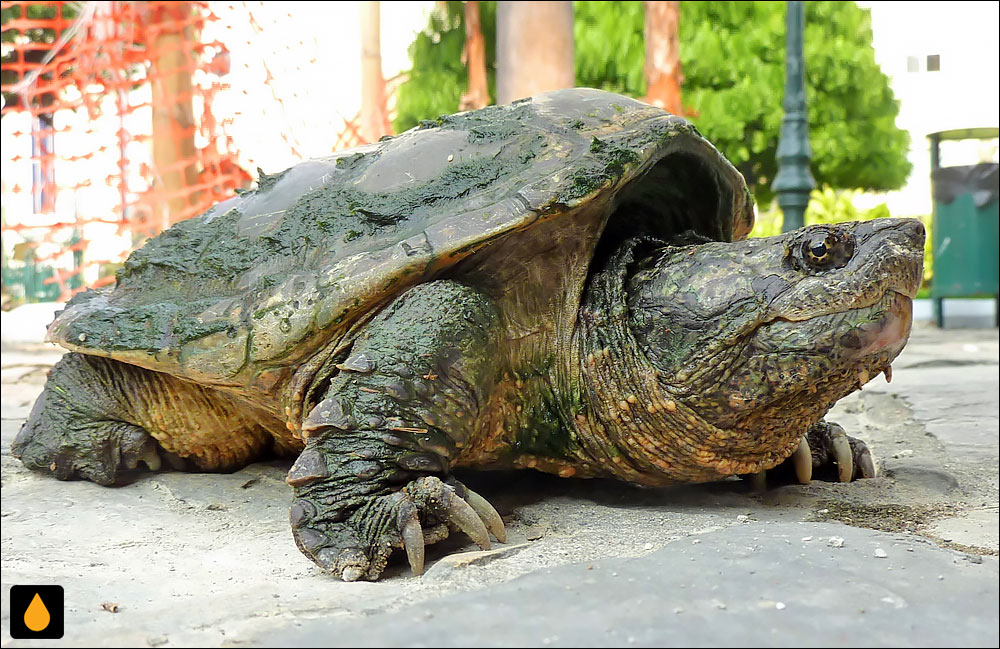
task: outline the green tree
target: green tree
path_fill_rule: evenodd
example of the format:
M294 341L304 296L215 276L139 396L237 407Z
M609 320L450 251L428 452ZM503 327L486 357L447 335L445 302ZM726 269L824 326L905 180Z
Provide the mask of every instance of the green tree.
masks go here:
M784 2L682 2L680 22L680 48L685 80L682 91L689 119L742 171L760 203L770 203L784 87ZM873 58L870 12L851 2L818 2L806 2L805 51L813 174L818 183L835 187L886 190L902 187L910 171L908 134L894 125L899 108L886 78ZM644 17L642 2L576 2L575 6L576 76L579 85L601 88L639 97L645 94L643 29ZM398 92L396 132L426 119L455 111L468 76L460 58L464 40L461 3L449 1L445 12L434 17L410 48L413 70ZM494 98L495 2L480 2L492 95Z
M463 2L450 1L443 3L443 7L432 14L427 28L419 34L408 49L413 68L407 73L407 80L399 86L396 96L396 117L393 123L394 131L399 133L417 124L421 121L457 111L460 100L468 85L468 71L461 59L466 40ZM488 84L491 101L496 99L496 2L479 2L481 27L485 43Z
M780 128L784 82L784 4L767 2L683 2L680 29L682 63L685 75L684 102L694 112L693 122L738 166L762 203L771 200L769 187L777 170L775 156ZM811 170L818 183L835 187L886 190L902 187L912 167L905 157L909 146L908 134L894 125L899 108L884 74L875 62L869 13L852 2L807 2L804 47L811 144L813 151Z

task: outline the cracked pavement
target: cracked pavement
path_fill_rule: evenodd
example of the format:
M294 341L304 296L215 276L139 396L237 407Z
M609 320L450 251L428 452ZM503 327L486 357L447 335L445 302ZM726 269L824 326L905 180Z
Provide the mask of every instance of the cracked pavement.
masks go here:
M881 376L838 404L829 417L869 444L883 467L879 478L852 483L778 486L757 494L740 481L647 490L605 480L562 479L532 472L460 473L460 479L494 503L508 525L509 541L485 553L458 537L428 548L426 575L411 577L399 552L380 583L343 583L326 577L294 547L287 521L292 492L282 481L290 462L262 462L232 474L145 473L124 486L106 488L82 481L62 482L26 471L8 449L60 350L21 342L2 351L2 516L3 646L38 644L10 639L8 585L60 583L66 590L66 634L59 646L330 645L482 646L721 645L829 646L918 645L991 646L998 645L998 330L943 330L917 325L888 385Z

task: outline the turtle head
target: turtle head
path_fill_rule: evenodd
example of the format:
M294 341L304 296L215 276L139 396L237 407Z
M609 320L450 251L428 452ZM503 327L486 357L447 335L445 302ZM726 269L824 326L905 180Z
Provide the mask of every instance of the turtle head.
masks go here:
M734 436L761 447L762 437L779 436L788 448L838 400L884 370L889 379L890 362L900 353L910 333L911 303L921 282L924 238L924 227L915 219L881 219L868 222L811 226L778 236L730 243L716 242L655 249L634 267L627 287L630 324L635 339L656 370L662 387L713 428L734 432Z

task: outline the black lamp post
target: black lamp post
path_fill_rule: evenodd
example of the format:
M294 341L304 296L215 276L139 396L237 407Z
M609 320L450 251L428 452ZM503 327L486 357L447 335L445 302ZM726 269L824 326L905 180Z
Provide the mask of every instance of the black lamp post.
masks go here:
M809 169L811 154L808 136L808 117L805 98L805 83L803 49L804 14L802 1L788 1L787 5L786 28L786 84L783 104L784 114L780 139L777 152L778 168L772 187L778 198L778 202L783 212L782 231L786 232L803 226L805 210L808 204L811 190L816 186Z

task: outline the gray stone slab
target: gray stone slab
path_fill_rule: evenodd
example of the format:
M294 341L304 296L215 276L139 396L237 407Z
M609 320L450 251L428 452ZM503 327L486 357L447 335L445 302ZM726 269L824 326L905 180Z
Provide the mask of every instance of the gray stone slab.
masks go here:
M540 646L586 647L597 646L996 646L998 637L998 561L941 549L913 537L820 523L781 523L769 525L747 524L678 541L644 557L598 561L538 571L498 586L450 596L389 613L374 613L360 620L319 619L306 621L264 635L257 643L263 646L408 646L419 647Z

